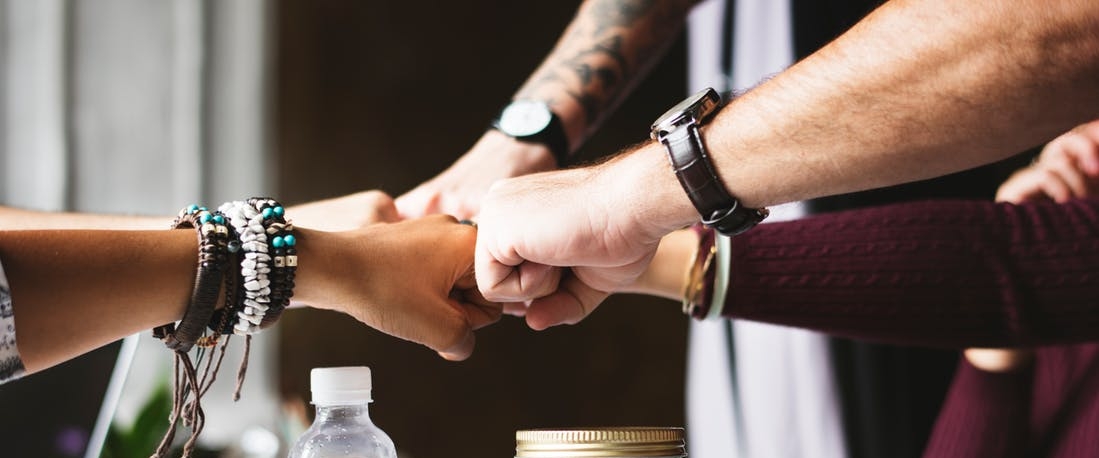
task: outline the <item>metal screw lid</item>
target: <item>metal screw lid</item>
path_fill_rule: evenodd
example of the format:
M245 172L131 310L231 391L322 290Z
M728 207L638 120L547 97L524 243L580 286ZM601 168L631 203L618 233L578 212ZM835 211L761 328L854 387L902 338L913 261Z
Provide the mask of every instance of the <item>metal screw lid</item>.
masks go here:
M667 427L599 427L591 428L541 429L516 431L516 458L647 457L686 457L683 428Z

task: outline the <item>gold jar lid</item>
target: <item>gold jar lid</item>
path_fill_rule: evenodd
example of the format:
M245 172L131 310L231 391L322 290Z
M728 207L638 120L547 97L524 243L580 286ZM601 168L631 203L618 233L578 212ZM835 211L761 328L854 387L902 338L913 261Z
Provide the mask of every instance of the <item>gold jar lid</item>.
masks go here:
M522 430L516 432L516 458L578 458L603 457L685 457L684 429L675 427L599 427L593 428L542 429Z

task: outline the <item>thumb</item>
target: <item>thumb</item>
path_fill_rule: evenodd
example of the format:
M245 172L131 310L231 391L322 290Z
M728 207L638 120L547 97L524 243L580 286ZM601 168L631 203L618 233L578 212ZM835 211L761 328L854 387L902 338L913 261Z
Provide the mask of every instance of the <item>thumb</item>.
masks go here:
M475 343L475 336L473 331L467 332L462 340L447 348L442 350L439 350L438 353L441 357L449 361L461 361L466 359L472 354Z
M527 261L512 249L498 249L499 255L488 247L493 238L486 230L480 229L475 249L475 274L476 282L483 296L490 301L505 302L523 301L549 294L557 289L561 275L561 268Z
M386 196L384 201L378 203L375 209L375 222L393 223L401 221L402 219L395 200Z
M419 218L436 211L440 197L439 193L425 189L422 185L400 196L395 201L395 206L400 218L407 219L412 219Z

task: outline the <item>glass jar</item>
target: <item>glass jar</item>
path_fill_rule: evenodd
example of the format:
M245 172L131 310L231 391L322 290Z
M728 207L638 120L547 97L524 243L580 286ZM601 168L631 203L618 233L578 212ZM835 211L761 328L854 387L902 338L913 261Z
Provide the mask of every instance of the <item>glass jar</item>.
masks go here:
M687 457L684 438L684 429L676 427L601 427L593 428L537 429L516 431L516 458L593 458L597 457L666 458L682 458Z

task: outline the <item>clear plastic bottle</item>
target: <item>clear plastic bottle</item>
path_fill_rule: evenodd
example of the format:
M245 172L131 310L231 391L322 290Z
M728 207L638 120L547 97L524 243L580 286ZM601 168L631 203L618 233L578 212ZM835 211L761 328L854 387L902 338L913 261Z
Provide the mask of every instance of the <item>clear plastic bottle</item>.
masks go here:
M373 424L368 412L368 406L371 401L371 370L367 367L314 368L311 372L312 403L316 406L316 417L312 425L302 435L289 453L289 458L396 458L396 450L393 442L386 433Z

